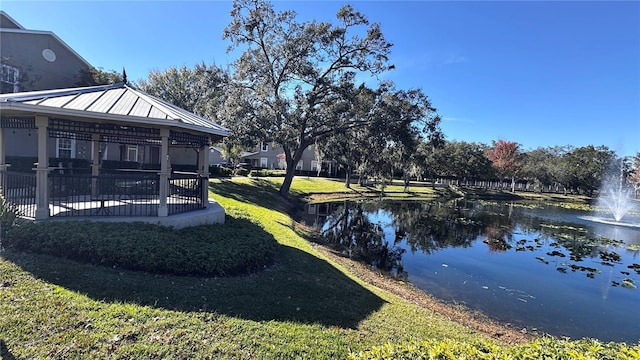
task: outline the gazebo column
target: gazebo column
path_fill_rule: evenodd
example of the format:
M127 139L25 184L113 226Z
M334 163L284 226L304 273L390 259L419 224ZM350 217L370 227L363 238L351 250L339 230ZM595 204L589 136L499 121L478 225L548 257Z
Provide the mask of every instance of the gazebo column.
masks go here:
M6 177L4 172L8 170L8 165L6 164L5 140L5 129L1 127L0 128L0 184L0 195L5 195L5 182Z
M209 166L209 146L205 145L205 146L199 150L200 155L198 158L198 174L202 183L202 192L201 196L203 209L208 207L208 200Z
M48 173L49 169L48 164L49 160L47 143L48 141L48 117L46 116L37 115L35 121L38 137L38 143L37 147L38 151L38 161L35 169L36 173L36 212L35 216L36 220L44 220L49 218L50 214L49 210L48 187Z
M98 180L97 178L99 174L100 158L100 144L99 142L100 138L100 134L92 134L92 160L91 173L92 177L91 186L91 193L92 199L98 198L99 193L98 184Z
M168 216L168 208L167 201L169 193L170 160L169 157L169 135L170 133L169 128L160 128L161 144L161 152L160 156L161 168L159 175L159 198L158 217L164 217Z
M7 167L6 160L6 155L5 142L6 144L5 137L5 128L0 128L0 171L6 171L8 166Z

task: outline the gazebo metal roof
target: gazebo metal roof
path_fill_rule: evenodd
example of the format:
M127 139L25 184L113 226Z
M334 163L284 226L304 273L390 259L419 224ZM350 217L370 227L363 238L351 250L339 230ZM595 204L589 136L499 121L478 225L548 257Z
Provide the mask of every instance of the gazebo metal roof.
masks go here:
M54 115L62 117L92 119L108 121L133 123L142 125L165 126L184 129L219 136L228 136L228 130L216 123L131 87L123 82L115 84L89 87L36 91L20 93L0 94L0 114L25 114L25 113Z

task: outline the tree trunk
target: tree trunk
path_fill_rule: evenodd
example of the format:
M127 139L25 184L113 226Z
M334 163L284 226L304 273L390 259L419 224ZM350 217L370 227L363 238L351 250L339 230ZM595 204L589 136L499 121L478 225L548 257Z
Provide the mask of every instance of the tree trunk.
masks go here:
M515 193L515 179L514 175L511 179L511 189L512 193Z
M408 175L406 173L404 176L404 191L405 193L409 192L410 179Z
M349 167L347 167L345 173L346 173L345 178L345 186L346 188L350 188L351 180L351 168Z
M295 171L295 167L288 164L287 167L284 180L279 190L280 195L285 198L289 198L288 197L290 191L290 188L293 180Z
M295 166L298 162L302 156L304 149L305 148L299 147L293 155L288 147L282 146L285 154L285 158L287 165L284 181L279 190L280 195L285 198L288 198L289 193L292 182L295 174Z

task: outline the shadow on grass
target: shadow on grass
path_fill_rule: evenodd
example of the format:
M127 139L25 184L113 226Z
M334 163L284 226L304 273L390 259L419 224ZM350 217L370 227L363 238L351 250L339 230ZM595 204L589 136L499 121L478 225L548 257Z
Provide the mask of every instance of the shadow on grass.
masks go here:
M325 261L295 248L280 246L278 260L275 266L253 275L227 278L205 278L158 275L91 265L44 255L6 251L2 255L25 270L45 281L85 295L99 301L132 303L171 310L189 312L213 312L256 321L273 320L354 328L365 318L384 304L383 300L349 278Z
M7 360L12 360L16 359L13 355L9 350L4 340L0 339L0 359Z

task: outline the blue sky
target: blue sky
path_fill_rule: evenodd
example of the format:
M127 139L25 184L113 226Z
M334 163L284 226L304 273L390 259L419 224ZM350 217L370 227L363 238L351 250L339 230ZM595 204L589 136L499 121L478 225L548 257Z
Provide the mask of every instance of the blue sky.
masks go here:
M352 5L368 17L371 22L379 22L386 38L394 44L390 58L396 68L383 77L395 81L398 88L422 88L444 119L441 126L447 139L490 144L494 140L503 139L520 143L524 150L550 146L604 145L624 156L640 153L640 1L535 1L351 1ZM235 55L226 53L227 42L222 40L222 31L230 20L231 1L21 1L0 0L0 7L27 29L52 31L94 66L121 71L124 66L131 81L145 78L151 69L162 70L172 66L193 65L200 62L225 66L235 59ZM296 10L300 20L333 21L336 11L347 1L275 1L276 8Z

